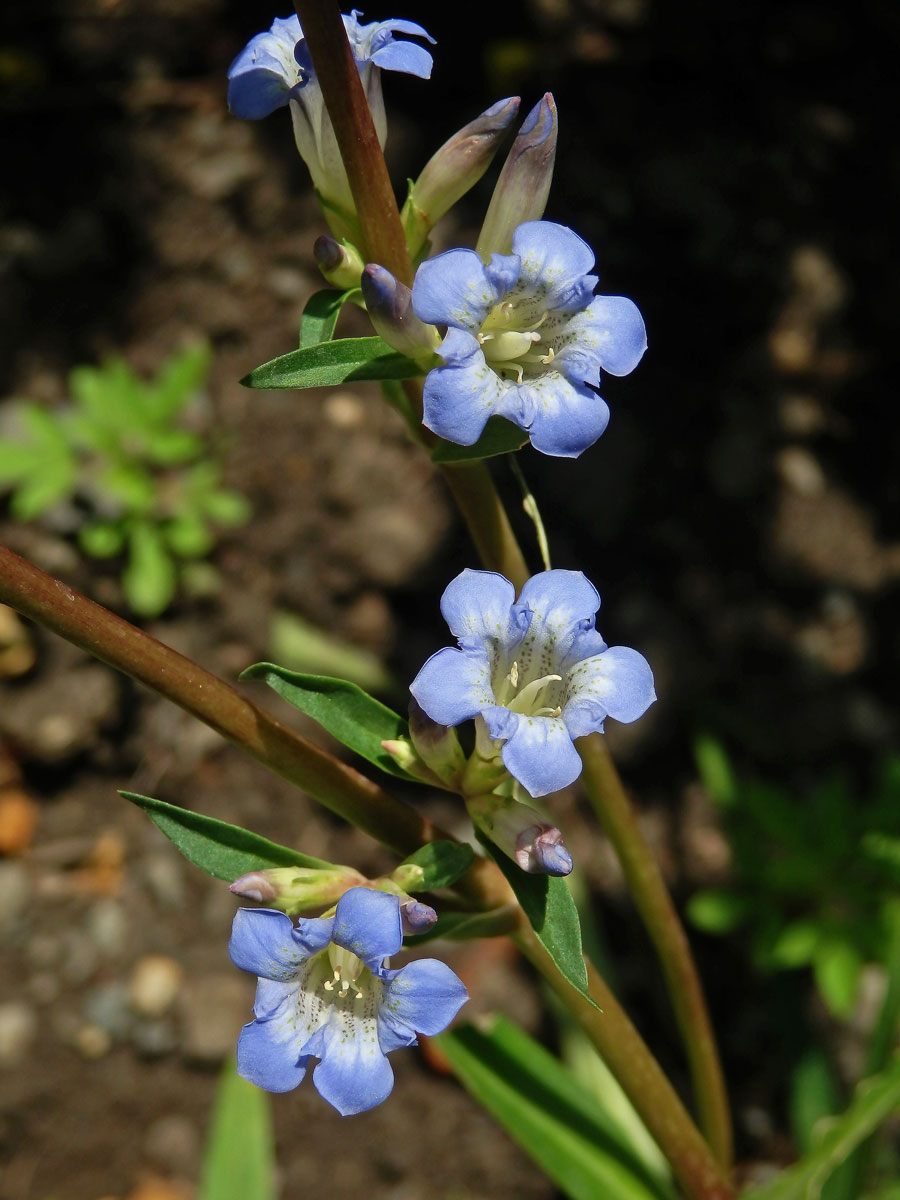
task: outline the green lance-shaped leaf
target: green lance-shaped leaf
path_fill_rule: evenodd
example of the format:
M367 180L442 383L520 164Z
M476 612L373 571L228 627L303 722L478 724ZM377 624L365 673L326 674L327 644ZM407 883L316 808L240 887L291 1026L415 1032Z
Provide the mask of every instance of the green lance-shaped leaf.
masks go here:
M370 380L393 380L411 378L425 374L424 368L393 350L378 336L329 341L307 346L280 356L256 368L240 381L246 386L259 389L301 389Z
M198 1193L199 1200L275 1200L275 1163L269 1094L240 1077L232 1059L225 1064L216 1093Z
M635 1154L628 1136L591 1093L554 1056L510 1022L496 1017L488 1033L465 1024L434 1039L467 1090L484 1106L569 1198L582 1200L675 1200L675 1190L665 1181L653 1175Z
M742 1193L742 1200L811 1200L819 1195L823 1184L846 1159L851 1152L879 1127L900 1105L900 1055L883 1072L862 1081L858 1086L854 1100L844 1114L835 1118L814 1149L799 1162L784 1172L771 1182Z
M323 289L311 296L304 308L301 318L299 334L299 347L304 348L331 341L342 307L358 288L344 291L333 289Z
M529 434L503 417L490 417L482 434L476 443L470 446L464 446L443 440L439 441L431 456L435 463L449 464L472 461L514 452L527 443Z
M475 856L471 847L464 844L441 840L427 844L406 859L392 874L392 878L407 891L428 891L452 886L470 868Z
M594 1005L588 991L587 974L583 956L580 923L576 907L564 878L526 873L484 835L482 831L476 830L477 835L510 884L538 939L550 955L564 978Z
M231 882L248 873L274 867L294 866L328 869L332 864L287 848L237 826L169 804L163 801L120 790L121 795L141 808L161 831L189 861L217 878Z
M316 721L334 738L386 773L405 780L414 779L382 747L382 742L409 738L408 724L403 718L350 682L325 676L297 673L270 663L253 664L240 675L241 680L262 679L289 703Z

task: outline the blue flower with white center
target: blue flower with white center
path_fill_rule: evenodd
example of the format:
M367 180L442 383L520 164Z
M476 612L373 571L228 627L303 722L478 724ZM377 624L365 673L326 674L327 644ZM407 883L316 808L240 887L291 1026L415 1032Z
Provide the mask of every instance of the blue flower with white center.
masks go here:
M445 363L429 372L424 385L424 424L441 437L462 445L475 444L490 416L501 415L528 432L535 449L551 455L576 458L602 434L610 418L607 406L595 391L603 371L619 376L632 372L646 349L645 326L636 305L624 296L593 296L598 277L588 274L594 263L593 251L571 229L548 221L528 221L518 226L512 237L512 255L493 254L487 264L472 250L451 250L420 264L412 291L412 307L421 321L448 328L439 352Z
M477 752L486 759L499 752L506 770L534 797L543 796L574 782L583 767L572 740L602 730L606 716L628 723L640 717L655 699L652 672L643 655L627 647L608 647L594 626L601 598L582 572L554 570L539 573L526 582L517 601L512 583L494 572L465 570L445 589L440 609L460 647L442 649L428 660L411 685L412 695L426 714L441 725L453 726L471 718L480 718Z
M353 207L348 181L298 17L277 18L269 31L256 35L233 61L228 72L228 107L236 116L258 120L282 106L290 105L297 148L309 169L314 185L327 205L352 215ZM395 33L435 40L417 23L399 19L360 25L358 9L342 18L372 113L380 144L384 147L387 129L380 80L381 69L399 71L427 79L431 74L432 56L422 45L393 39ZM331 225L340 237L348 232L346 218Z
M447 1027L468 997L464 986L446 964L434 959L415 960L400 970L388 970L385 959L399 950L403 940L399 897L361 887L349 889L338 902L333 917L300 919L295 926L282 911L241 908L235 915L229 951L235 965L259 977L254 1009L255 1020L243 1027L237 1046L238 1074L272 1093L291 1090L302 1081L311 1058L319 1058L312 1077L318 1092L344 1116L365 1111L384 1101L393 1088L393 1073L386 1056L393 1049L416 1044L416 1032L433 1036Z

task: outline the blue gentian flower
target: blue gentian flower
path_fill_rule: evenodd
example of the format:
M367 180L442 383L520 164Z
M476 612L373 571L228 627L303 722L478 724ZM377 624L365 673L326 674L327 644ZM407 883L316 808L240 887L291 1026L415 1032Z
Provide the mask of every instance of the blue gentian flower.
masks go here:
M442 649L428 660L410 687L412 694L425 713L441 725L451 726L479 717L477 750L485 759L500 752L504 767L534 798L570 785L579 775L583 765L572 740L602 730L606 716L628 723L640 717L655 699L651 668L640 653L625 647L608 647L595 628L595 614L601 601L596 590L580 571L550 570L528 579L517 601L512 583L494 572L465 570L448 586L441 600L441 611L460 647Z
M439 352L445 363L428 373L424 389L424 424L436 434L457 444L474 445L491 415L503 416L528 432L535 449L554 456L577 457L603 433L609 419L608 407L595 391L603 370L618 376L632 372L646 349L645 325L635 304L623 296L593 296L598 277L588 274L595 260L592 250L571 229L548 221L529 221L519 225L512 236L512 255L493 254L487 264L472 250L454 249L420 264L412 291L412 307L421 321L448 328Z
M416 1031L430 1036L445 1029L468 997L461 982L445 963L431 959L416 960L399 970L388 970L384 959L400 950L402 937L399 897L357 886L340 898L333 917L302 919L295 924L280 910L238 909L228 950L235 965L259 977L254 1010L255 1020L244 1026L237 1047L238 1073L261 1088L275 1092L290 1091L302 1081L311 1058L319 1058L312 1079L319 1093L343 1115L365 1111L384 1101L393 1087L393 1073L386 1056L391 1050L416 1044Z
M228 72L228 106L237 117L260 119L280 107L290 105L296 144L322 200L334 232L340 237L352 234L353 203L345 171L298 17L276 18L269 32L257 34L233 61ZM429 79L433 62L429 52L415 43L394 40L395 32L433 40L419 24L399 19L360 25L358 9L342 18L372 113L380 145L385 145L387 128L380 82L380 69L394 70ZM332 221L329 209L336 213Z

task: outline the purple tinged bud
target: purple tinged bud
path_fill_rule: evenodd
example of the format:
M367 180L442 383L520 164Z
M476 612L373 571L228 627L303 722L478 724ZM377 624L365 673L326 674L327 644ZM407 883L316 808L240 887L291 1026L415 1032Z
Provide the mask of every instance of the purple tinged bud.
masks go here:
M252 872L242 876L229 885L229 890L233 893L244 898L260 902L270 902L276 899L278 895L278 891L262 872Z
M542 218L548 200L555 160L558 127L556 107L552 94L547 93L526 118L503 166L492 196L476 246L476 252L487 263L493 253L510 254L513 232L520 224Z
M352 868L344 866L307 868L298 867L271 868L245 874L228 886L231 892L244 898L257 901L290 914L324 909L336 903L348 889L366 884L365 877Z
M313 251L315 261L326 281L343 290L359 287L360 276L364 267L362 258L355 246L345 241L339 242L330 236L322 235L315 240Z
M530 826L517 837L515 858L519 866L528 873L564 876L570 874L573 868L573 858L564 843L560 829L544 823Z
M438 914L431 906L410 898L406 903L401 902L400 911L402 928L404 936L418 935L426 932L437 922Z
M416 257L432 227L482 176L490 164L519 108L519 97L500 100L456 133L434 154L410 189L402 214L411 256Z
M415 314L412 308L410 288L400 282L384 267L370 262L363 270L360 281L364 302L375 330L392 348L411 358L430 363L441 341L435 326L424 324Z
M490 793L466 798L467 807L474 824L500 849L527 873L560 876L568 875L573 867L573 860L563 841L561 832L542 818L535 810L507 796Z

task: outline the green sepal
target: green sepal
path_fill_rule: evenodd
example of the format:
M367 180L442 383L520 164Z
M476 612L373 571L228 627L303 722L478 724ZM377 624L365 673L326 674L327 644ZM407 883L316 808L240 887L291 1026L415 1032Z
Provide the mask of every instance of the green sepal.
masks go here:
M142 809L162 832L188 860L217 878L232 882L247 873L273 867L296 866L320 869L334 868L332 864L287 848L237 826L175 806L165 802L123 790L118 793Z
M562 975L574 987L593 1005L597 1007L589 994L587 974L583 954L580 923L576 907L564 878L526 873L486 837L481 830L476 829L476 835L509 882L538 939L551 957Z
M382 748L382 742L409 737L408 724L402 717L354 684L347 681L326 676L292 672L275 664L263 662L248 667L240 676L241 680L262 679L290 704L317 722L335 739L386 773L405 780L421 782L407 772Z
M256 368L240 381L244 386L260 389L296 389L337 385L349 382L414 378L425 374L425 369L407 357L393 350L378 336L329 341L307 346L280 356Z
M439 840L425 845L406 859L394 873L401 872L408 867L418 868L422 875L403 885L406 890L429 891L452 886L467 871L474 861L475 855L471 847L465 844L443 840Z
M299 333L299 347L304 348L331 341L333 337L337 321L344 304L348 301L355 289L343 291L327 287L312 295L305 306L301 317Z
M440 440L430 456L435 463L450 464L484 459L517 451L529 441L529 434L503 417L495 416L489 419L482 434L474 445L465 446L444 440Z
M494 1017L487 1030L464 1024L433 1039L467 1090L482 1104L569 1198L579 1200L676 1200L675 1188L648 1168L637 1154L627 1131L567 1067L517 1026L501 1017Z

